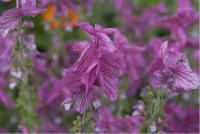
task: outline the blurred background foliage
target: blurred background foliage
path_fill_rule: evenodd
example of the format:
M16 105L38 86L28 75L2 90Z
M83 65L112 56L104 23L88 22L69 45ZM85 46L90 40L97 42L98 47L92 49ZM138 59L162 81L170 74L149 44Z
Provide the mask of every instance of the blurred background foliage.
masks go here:
M78 15L79 15L80 20L78 21L86 21L86 20L93 24L100 24L106 27L116 27L120 25L121 24L119 16L118 16L116 11L110 0L109 0L105 3L99 1L94 3L93 8L92 6L91 14L84 11L84 9L80 6ZM36 37L36 42L37 48L41 51L46 51L49 47L51 44L51 32L56 32L54 31L45 30L43 23L43 19L41 15L34 18L29 18L34 21L35 27L32 29L28 31L31 32L35 33ZM81 29L75 28L73 32L69 32L65 31L63 36L63 40L65 41L75 39L84 39L85 36ZM130 0L132 1L138 5L139 5L140 9L146 8L160 2L160 0ZM15 7L15 1L6 3L1 1L0 2L0 14L1 14L6 10L11 9L9 8ZM174 12L176 8L176 0L164 0L168 7L170 12Z
M80 6L78 10L80 11L78 13L79 17L79 21L87 21L93 24L100 24L106 27L116 27L120 26L121 22L121 21L113 5L110 0L109 0L105 2L103 2L99 1L95 2L90 13L85 12L83 8ZM34 21L35 27L31 30L28 31L31 32L35 33L36 37L36 42L37 48L41 51L46 51L49 47L51 45L51 32L56 32L54 31L45 30L43 23L44 23L43 20L42 15L41 15L34 18L29 18ZM171 14L175 12L176 8L177 1L175 0L128 0L134 2L139 8L139 10L143 10L144 9L152 6L162 1L166 4L168 11L166 14L167 15ZM64 35L63 36L63 41L71 40L76 39L84 39L85 37L84 33L80 29L76 28L72 32L68 32L64 30L65 32L63 33L63 29L59 29L61 30ZM6 3L1 1L0 2L0 14L4 13L2 12L9 9L15 6L15 1ZM155 32L156 34L162 36L168 34L169 34L167 30L163 29L159 28L161 29L156 29ZM192 0L193 4L199 11L198 0ZM129 39L135 41L133 40L134 38L132 33L130 37L127 33L127 35ZM152 31L151 33L147 33L149 34L153 34ZM139 11L134 11L133 10L134 13Z

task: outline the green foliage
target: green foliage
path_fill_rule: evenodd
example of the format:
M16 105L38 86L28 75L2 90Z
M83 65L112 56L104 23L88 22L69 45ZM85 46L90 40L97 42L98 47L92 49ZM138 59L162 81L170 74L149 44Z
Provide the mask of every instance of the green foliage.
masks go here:
M81 132L81 124L82 126L81 121L81 116L79 115L75 118L77 119L73 121L73 126L72 131L75 133Z
M35 101L35 97L33 96L36 96L32 94L35 93L29 88L26 87L28 86L23 84L25 83L21 83L21 84L20 88L19 93L20 91L19 96L17 100L17 107L19 111L19 114L22 115L21 120L21 124L22 124L28 128L29 128L30 132L34 132L33 131L36 127L39 122L37 117L36 114L33 103Z
M24 57L24 52L26 51L24 45L23 38L22 40L21 36L18 36L16 40L14 52L13 57L14 57L14 61L13 68L15 68L20 69L20 70L22 73L22 77L17 81L18 95L16 101L17 109L18 113L20 116L20 124L23 125L28 128L30 132L33 132L39 122L39 119L38 119L36 114L34 105L36 104L37 100L36 93L34 89L33 88L34 82L30 81L30 79L32 71L32 62L30 58Z
M92 9L92 15L88 18L89 22L91 22L93 24L97 24L97 23L102 25L106 27L115 27L119 25L119 22L120 24L118 17L117 19L117 15L115 9L112 4L108 1L106 3L96 2L94 5Z
M89 111L85 111L82 115L78 115L76 119L76 120L73 121L73 127L72 129L74 133L92 133L94 132L93 127L94 129L94 122L92 117L91 116Z
M132 105L133 99L131 100L127 99L125 93L126 95L126 90L127 90L130 83L129 79L127 78L129 77L125 77L120 84L119 88L119 92L121 93L119 93L121 96L120 95L115 103L116 103L116 115L122 116L120 115L128 114L132 113L132 109L130 108Z
M3 12L3 11L7 10L11 8L15 7L15 1L7 3L6 1L6 3L1 0L0 3L0 16Z
M159 3L161 1L159 0L139 0L140 5L146 8L147 8Z
M168 10L167 11L168 13L166 14L171 14L175 12L176 10L177 4L177 0L163 0L166 5L166 6Z
M1 109L0 116L0 124L1 128L5 128L4 127L9 129L10 131L8 132L14 132L15 129L18 123L17 120L17 116L12 114L14 113L12 112L16 112L15 110L6 108L1 102L0 105L0 111Z
M145 110L144 116L145 114L145 120L143 124L141 126L141 132L146 133L146 132L150 132L150 126L154 121L156 125L163 124L165 124L163 120L162 120L164 116L165 115L163 110L165 101L165 99L167 96L163 89L154 89L151 87L147 87L147 92L143 98L145 105ZM159 128L158 126L157 128ZM157 131L158 133L158 130Z
M164 28L159 27L159 28L156 29L155 32L156 35L161 37L165 36L169 36L170 35L170 31Z

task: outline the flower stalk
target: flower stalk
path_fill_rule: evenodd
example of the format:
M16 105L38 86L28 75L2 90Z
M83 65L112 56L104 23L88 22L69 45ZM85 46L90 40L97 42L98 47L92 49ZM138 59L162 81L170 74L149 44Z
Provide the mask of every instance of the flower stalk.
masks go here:
M160 125L165 123L163 121L164 114L164 110L163 112L166 96L167 98L165 91L164 93L163 89L158 89L155 91L156 90L151 87L149 87L147 88L147 92L143 98L144 102L146 107L145 106L145 110L144 114L145 118L144 122L141 126L141 132L150 133L155 133L159 132Z
M76 120L73 121L73 126L74 124L73 128L73 132L76 133L92 133L94 132L93 128L94 128L93 122L94 124L93 119L90 114L90 111L88 110L84 112L79 116L77 116Z
M16 40L13 55L13 60L14 58L13 64L13 70L17 70L21 75L18 77L17 82L17 87L19 92L17 100L17 107L19 111L20 115L23 115L23 117L21 117L21 124L27 127L30 131L31 133L36 127L36 114L34 110L35 109L34 106L35 96L34 92L30 83L30 76L32 72L32 62L28 56L27 57L26 49L24 41L24 30L22 18L20 18L20 22L18 27L17 30Z

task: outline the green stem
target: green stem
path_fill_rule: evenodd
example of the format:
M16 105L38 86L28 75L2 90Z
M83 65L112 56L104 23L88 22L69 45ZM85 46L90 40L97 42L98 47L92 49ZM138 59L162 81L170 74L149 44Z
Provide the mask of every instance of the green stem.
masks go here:
M165 94L163 90L161 89L155 89L155 90L150 88L149 89L146 95L143 99L144 99L146 108L145 119L145 121L141 127L141 131L144 132L152 133L150 129L150 127L154 121L156 127L156 131L153 133L155 133L159 131L159 125L161 122L159 121L163 119L163 113L164 113L163 109L165 97Z
M83 133L87 133L88 132L87 123L87 111L85 111L82 115L82 124L81 129L82 127L81 131L82 130L81 132Z
M20 115L22 120L21 124L28 128L31 133L35 128L36 126L36 120L35 122L36 117L36 113L34 112L33 101L33 97L31 88L32 86L28 83L30 82L29 77L31 72L28 66L27 65L28 60L25 56L24 58L25 50L25 48L22 35L19 34L23 32L22 21L22 19L20 19L20 24L17 30L18 30L19 35L17 36L15 49L14 54L14 59L15 67L21 71L22 73L22 79L21 77L18 81L19 95L17 99L17 104L19 112Z

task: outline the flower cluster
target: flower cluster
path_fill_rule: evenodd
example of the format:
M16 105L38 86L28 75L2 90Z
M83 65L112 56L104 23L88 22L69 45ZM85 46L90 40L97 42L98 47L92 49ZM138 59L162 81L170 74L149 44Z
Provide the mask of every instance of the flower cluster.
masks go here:
M130 0L113 0L109 1L103 0L1 0L0 5L0 106L1 111L0 118L0 133L118 133L199 133L199 95L198 90L200 86L199 73L199 11L196 9L200 2L193 0L158 0L153 1L141 0L136 1Z
M116 100L118 93L118 88L117 90L118 83L117 72L119 72L121 68L122 62L119 51L112 41L109 37L112 33L116 31L116 29L109 28L105 29L98 25L96 25L93 27L87 23L80 23L77 25L87 32L90 36L90 40L77 45L76 48L81 52L80 57L77 62L68 69L64 71L64 86L73 92L75 101L75 109L80 112L84 112L92 98L95 89L94 86L100 86L104 92L107 97L112 101Z

